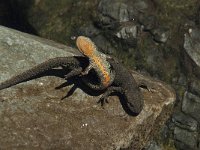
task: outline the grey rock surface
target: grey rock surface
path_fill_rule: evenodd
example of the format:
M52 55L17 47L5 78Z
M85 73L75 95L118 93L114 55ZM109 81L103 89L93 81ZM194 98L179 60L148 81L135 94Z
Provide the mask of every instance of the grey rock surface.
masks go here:
M138 33L137 29L137 25L133 24L132 24L125 26L120 29L116 34L116 37L122 40L127 41L125 42L130 44L128 45L134 46L136 45L137 39L137 31Z
M180 150L181 149L187 150L185 149L193 150L197 150L197 143L198 133L196 132L189 132L186 130L182 129L178 127L175 127L174 134L176 142L177 148L178 146Z
M147 0L136 0L132 1L124 0L100 0L98 7L97 15L95 17L97 21L96 21L98 25L101 29L105 29L111 31L106 34L108 40L109 38L111 42L113 38L116 42L117 43L121 43L123 49L127 49L127 46L125 48L125 44L131 47L137 48L138 37L138 33L140 33L140 24L144 25L144 29L152 29L154 26L155 19L152 14L151 16L148 12L154 12L154 5L151 1ZM166 33L162 33L161 37L163 34L166 38ZM148 15L145 14L147 13ZM163 41L163 36L162 39Z
M120 1L116 0L113 1L109 0L101 0L98 6L98 9L101 13L102 11L102 20L104 24L110 23L110 21L117 20L121 22L124 21L129 21L130 19L129 13L127 9L129 6L125 4L125 1L118 2ZM113 8L113 5L110 5L108 4L113 3L115 4Z
M101 0L98 6L98 11L99 11L101 15L100 18L100 22L101 20L103 24L108 24L112 22L113 21L117 21L122 22L129 21L136 18L142 12L147 12L147 11L152 9L153 3L147 0L136 0L132 1L124 0ZM109 4L113 3L112 4L112 5Z
M197 96L189 92L185 92L184 95L182 105L182 111L187 114L191 116L197 120L199 123L200 121L200 97Z
M174 113L172 117L172 121L179 127L183 129L185 129L191 131L197 131L198 123L196 120L188 116L181 112L176 112L178 113Z
M141 149L149 140L152 136L156 134L169 116L171 112L176 96L172 88L159 81L144 76L133 71L133 75L136 81L144 80L153 86L152 93L142 88L141 91L144 96L145 105L141 114L136 117L130 116L126 114L121 105L117 96L110 96L109 103L101 107L97 102L101 96L91 96L77 88L73 94L62 101L61 99L71 88L72 86L63 87L62 89L55 90L56 87L62 84L65 80L61 78L46 76L22 83L7 89L0 91L0 149L77 149L118 149L122 148ZM64 45L58 44L52 41L46 40L10 29L0 26L0 70L1 74L0 81L1 82L19 73L53 57L80 55L77 50Z
M189 84L189 91L194 94L200 97L200 80L196 79L193 79Z
M200 29L199 29L195 27L193 28L191 28L187 31L189 32L185 34L184 43L184 48L190 57L195 63L199 68L200 66Z

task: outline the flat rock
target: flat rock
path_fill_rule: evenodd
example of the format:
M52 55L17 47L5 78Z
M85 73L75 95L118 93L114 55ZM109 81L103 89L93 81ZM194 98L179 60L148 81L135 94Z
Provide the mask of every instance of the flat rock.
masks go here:
M47 76L24 82L10 88L6 89L0 91L0 149L32 149L34 148L41 149L112 149L129 148L138 150L142 148L160 129L171 113L176 96L174 90L170 87L159 81L144 76L133 71L133 75L137 81L144 80L152 85L153 88L151 92L145 89L141 89L145 103L143 111L136 117L128 115L123 109L117 96L110 96L107 103L103 106L97 103L101 96L92 96L86 93L80 88L75 89L74 93L63 100L60 99L67 94L72 87L72 85L67 86L60 89L54 89L66 81L61 78L53 76ZM81 55L76 49L47 40L10 29L0 26L0 70L1 74L0 79L0 83L19 73L53 57Z

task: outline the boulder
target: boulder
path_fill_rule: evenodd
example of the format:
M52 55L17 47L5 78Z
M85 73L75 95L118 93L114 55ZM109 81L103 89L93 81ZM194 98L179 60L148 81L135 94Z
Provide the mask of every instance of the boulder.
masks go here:
M155 135L156 135L171 113L176 96L174 90L169 86L164 83L142 75L133 71L133 76L137 81L144 80L152 85L151 91L141 88L145 103L143 111L137 116L129 116L123 108L117 96L110 96L107 103L102 106L97 102L101 95L92 96L76 84L77 80L65 86L66 80L58 76L46 76L27 81L6 89L0 91L0 149L84 149L120 149L124 148L139 149L143 148L148 141ZM63 45L44 39L0 26L0 70L1 74L0 79L0 83L17 74L51 58L63 56L70 57L68 56L80 55L77 49ZM63 100L61 100L69 91L70 94ZM72 87L73 83L77 88ZM53 71L59 71L59 68ZM63 88L55 88L59 86Z

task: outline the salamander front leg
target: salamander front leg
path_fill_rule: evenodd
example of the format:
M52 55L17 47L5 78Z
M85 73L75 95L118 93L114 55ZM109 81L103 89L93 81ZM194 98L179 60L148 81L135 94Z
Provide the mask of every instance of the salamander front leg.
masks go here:
M102 96L98 102L99 104L100 102L103 107L104 102L108 103L107 99L113 92L117 92L122 93L124 92L122 88L121 87L111 86L112 87L108 87L106 91L102 94Z

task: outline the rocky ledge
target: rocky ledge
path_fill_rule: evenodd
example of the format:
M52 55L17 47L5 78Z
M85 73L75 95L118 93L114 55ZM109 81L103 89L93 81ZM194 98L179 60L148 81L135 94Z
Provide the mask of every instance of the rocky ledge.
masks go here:
M84 92L80 87L74 88L73 83L66 86L62 86L66 81L58 76L46 76L29 81L21 83L15 86L0 91L0 149L31 149L35 148L50 149L56 149L60 148L71 149L118 149L129 148L138 150L145 146L146 143L158 132L160 128L168 118L171 113L176 96L174 90L170 87L161 82L142 75L133 71L134 78L138 81L142 79L151 84L153 88L151 92L145 89L140 89L144 97L145 105L143 110L137 117L129 116L123 109L117 96L109 96L109 102L102 106L96 102L100 99L100 95L94 96ZM80 55L76 49L47 40L20 32L4 27L0 26L0 55L1 59L0 72L1 70L0 82L1 82L19 73L53 57ZM60 99L68 93L68 97L63 100ZM60 84L62 88L56 89Z

